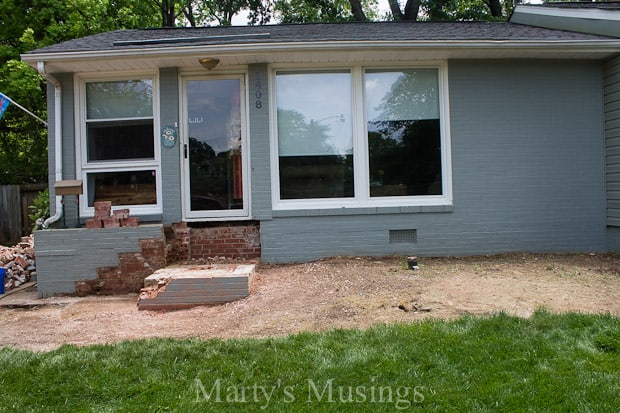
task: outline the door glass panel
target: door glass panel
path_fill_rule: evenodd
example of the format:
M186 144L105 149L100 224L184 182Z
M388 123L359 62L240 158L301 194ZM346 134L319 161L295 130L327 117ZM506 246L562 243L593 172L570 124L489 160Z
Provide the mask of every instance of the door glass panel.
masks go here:
M235 210L244 208L242 177L242 135L240 98L241 84L239 79L217 79L215 80L192 80L187 82L187 105L190 211L201 211Z

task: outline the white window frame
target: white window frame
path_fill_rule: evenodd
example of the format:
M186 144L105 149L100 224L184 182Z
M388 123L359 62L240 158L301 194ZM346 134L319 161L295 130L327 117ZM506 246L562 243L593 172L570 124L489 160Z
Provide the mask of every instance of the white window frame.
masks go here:
M113 206L113 210L129 208L132 215L162 215L161 151L159 140L160 120L159 99L159 80L156 72L126 72L109 76L98 74L80 74L74 79L75 99L76 105L75 110L76 116L75 133L76 175L83 181L83 193L80 197L80 217L88 218L94 216L94 207L88 207L88 184L87 173L106 173L154 170L156 175L156 204L129 205ZM151 80L153 91L153 119L154 159L137 160L101 161L88 161L87 141L86 84L93 82L120 81L128 81L131 80Z
M282 65L272 66L270 78L270 95L272 111L270 120L271 140L271 160L272 206L274 210L330 209L341 208L363 208L417 206L451 206L453 202L452 188L451 147L448 79L448 66L446 61L429 61L410 64L399 62L344 66L340 65L324 65L317 67ZM350 70L352 81L352 92L351 96L353 124L354 196L349 198L300 199L288 200L280 199L280 184L278 136L277 123L276 76L278 71L299 71L299 73L310 73L314 71L327 71L330 70ZM366 69L404 70L409 69L430 69L438 70L439 97L441 161L442 169L442 195L370 197L369 175L368 138L364 90L364 74Z

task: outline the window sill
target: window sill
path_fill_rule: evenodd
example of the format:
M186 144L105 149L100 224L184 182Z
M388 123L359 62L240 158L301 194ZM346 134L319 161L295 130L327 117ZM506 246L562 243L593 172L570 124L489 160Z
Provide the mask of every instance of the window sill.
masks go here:
M383 207L348 207L336 208L314 209L278 210L273 210L272 213L273 218L292 217L327 216L367 215L400 214L435 213L450 213L454 211L454 205L428 205L424 206L405 206Z

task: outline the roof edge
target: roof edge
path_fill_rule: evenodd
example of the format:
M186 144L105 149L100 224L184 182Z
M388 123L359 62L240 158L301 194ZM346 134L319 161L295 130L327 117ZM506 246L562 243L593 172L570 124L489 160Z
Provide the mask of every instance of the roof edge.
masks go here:
M168 47L161 47L146 49L134 49L130 48L117 50L81 51L30 53L22 54L21 59L27 63L35 63L39 61L87 60L112 57L117 58L142 57L154 57L175 54L210 53L234 54L239 53L245 54L249 53L280 52L303 50L323 51L347 49L400 48L437 48L441 49L460 48L477 49L510 48L529 49L572 50L586 47L590 51L595 50L616 52L620 51L620 39L610 38L608 39L574 40L458 40L451 41L437 40L411 41L413 40L393 41L335 41L313 42L289 42L273 44L248 43L231 45L207 45Z

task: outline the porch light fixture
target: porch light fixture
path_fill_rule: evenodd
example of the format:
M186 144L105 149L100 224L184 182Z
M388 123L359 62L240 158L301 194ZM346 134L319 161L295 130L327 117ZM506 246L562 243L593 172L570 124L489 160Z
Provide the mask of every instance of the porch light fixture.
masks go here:
M201 58L200 57L199 62L202 66L208 70L212 70L214 68L219 64L220 60L216 58L213 58L207 57L205 58Z

